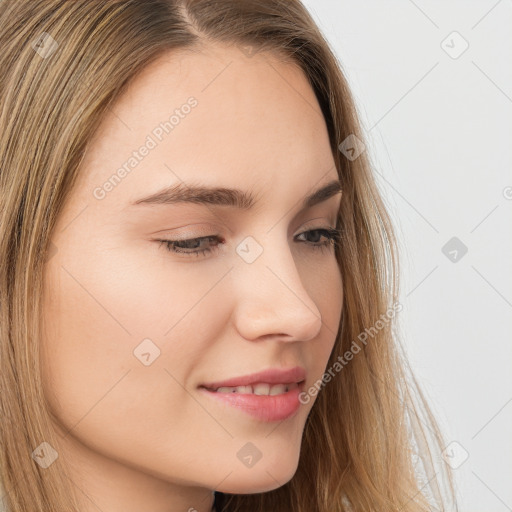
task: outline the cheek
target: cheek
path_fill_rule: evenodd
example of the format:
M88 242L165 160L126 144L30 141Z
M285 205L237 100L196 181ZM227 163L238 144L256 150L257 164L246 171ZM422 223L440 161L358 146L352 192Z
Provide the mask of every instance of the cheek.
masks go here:
M334 257L333 256L331 263L326 266L325 274L323 276L323 284L320 291L319 287L315 287L315 293L319 294L319 307L322 312L323 326L328 332L331 338L335 338L339 328L343 304L343 281L340 269Z
M165 287L161 281L151 291L143 274L113 274L114 267L101 269L101 262L91 260L90 267L62 264L75 279L57 265L48 273L44 299L42 349L41 353L44 390L51 411L57 420L56 428L61 435L79 439L82 445L111 458L161 471L172 471L188 462L177 457L172 461L167 454L175 454L183 450L184 440L190 435L199 440L201 432L193 432L190 422L199 427L204 414L182 385L202 353L201 341L185 343L198 319L186 314L187 304L173 299L171 295L159 296ZM136 350L143 340L148 340L142 350ZM163 335L172 328L169 336Z
M127 272L126 262L109 260L90 254L81 261L65 258L53 261L47 270L43 302L43 327L41 349L43 380L49 402L69 428L83 419L85 414L98 415L103 408L105 417L117 421L116 414L142 412L151 401L146 398L149 389L153 400L161 394L162 401L170 402L165 390L172 388L171 378L162 370L164 358L169 356L170 337L166 342L163 333L169 330L175 322L174 317L182 313L180 307L175 306L169 296L162 297L162 283L152 285L140 272ZM182 360L179 346L173 346L173 352Z
M308 385L321 378L324 373L335 343L340 324L344 297L343 292L343 282L340 270L336 260L333 256L326 265L313 273L305 274L305 284L306 288L315 302L322 317L322 332L316 341L305 343L304 348L307 355L306 362L311 369L308 379Z
M96 248L88 253L70 250L79 246L74 243L61 248L59 256L51 260L45 275L43 326L41 349L44 390L50 405L56 415L68 430L79 423L79 429L95 423L112 426L112 431L120 430L131 417L131 430L135 432L148 422L158 425L157 431L165 432L185 419L193 402L187 398L187 392L179 383L188 383L188 377L203 357L209 339L214 339L228 320L217 307L220 302L218 296L208 293L216 279L214 275L201 276L197 273L180 271L176 264L173 268L166 259L159 257L146 264L147 253L121 251L116 248Z

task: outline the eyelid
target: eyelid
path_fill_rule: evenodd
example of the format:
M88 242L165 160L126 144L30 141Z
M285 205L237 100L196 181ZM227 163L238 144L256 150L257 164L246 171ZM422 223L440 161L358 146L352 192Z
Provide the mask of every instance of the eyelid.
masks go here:
M182 228L178 228L171 230L164 230L153 233L153 236L157 236L160 238L168 238L174 241L182 241L211 236L220 236L225 227L220 227L210 224L196 223L194 224L190 224ZM334 221L331 219L327 219L325 217L317 217L313 219L309 219L306 223L302 223L301 227L296 232L293 236L297 236L305 231L319 229L337 229L337 217ZM202 226L191 230L190 228L198 225Z
M325 216L308 220L305 224L303 223L298 234L304 230L313 229L322 229L326 228L335 229L337 228L338 222L337 215L335 219L329 218ZM324 222L322 223L324 224L318 225L317 224ZM313 223L313 225L310 224Z
M186 240L192 238L197 238L205 236L210 236L214 233L220 232L223 228L219 229L219 227L210 224L198 223L193 224L188 224L188 225L170 230L162 230L152 234L152 235L162 237L168 236L174 239L178 240ZM191 229L189 229L193 227L199 225L202 227Z

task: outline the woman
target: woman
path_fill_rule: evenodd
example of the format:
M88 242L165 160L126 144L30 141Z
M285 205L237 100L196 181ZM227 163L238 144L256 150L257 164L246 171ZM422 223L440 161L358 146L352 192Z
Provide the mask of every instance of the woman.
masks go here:
M42 511L301 511L415 511L445 508L453 493L451 478L436 449L445 444L401 353L394 326L399 309L396 250L392 227L373 179L354 105L337 59L300 1L182 0L3 0L0 4L1 44L1 322L1 440L0 479L4 485L3 504L9 512Z

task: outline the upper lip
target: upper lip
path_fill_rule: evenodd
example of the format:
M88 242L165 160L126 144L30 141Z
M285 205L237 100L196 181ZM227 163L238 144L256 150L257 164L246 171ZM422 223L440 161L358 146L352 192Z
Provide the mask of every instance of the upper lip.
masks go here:
M243 376L236 377L221 381L211 382L202 384L201 386L210 389L217 389L221 387L235 387L260 383L279 384L298 383L306 379L306 372L304 368L297 366L289 369L270 368L256 373Z

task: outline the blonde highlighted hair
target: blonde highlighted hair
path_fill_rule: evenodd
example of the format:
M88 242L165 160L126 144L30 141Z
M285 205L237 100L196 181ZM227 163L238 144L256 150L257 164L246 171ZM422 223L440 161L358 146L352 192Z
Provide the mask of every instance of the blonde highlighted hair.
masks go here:
M68 477L64 458L45 470L36 464L30 454L43 441L58 445L43 392L39 362L41 331L41 302L45 260L52 255L51 236L58 217L76 181L85 150L110 105L120 96L127 84L151 62L170 50L198 51L212 41L272 53L301 67L316 95L325 120L343 192L338 221L343 236L336 255L343 278L344 300L341 321L328 367L333 368L365 330L373 327L399 299L397 245L388 213L378 191L366 151L356 159L346 158L338 147L349 135L365 140L342 67L305 7L297 0L0 0L0 287L0 480L4 488L3 502L9 512L79 512L76 491ZM318 512L339 511L370 512L454 510L455 496L451 473L439 454L444 445L440 430L402 352L394 318L375 331L354 357L323 386L306 422L297 472L288 483L270 492L248 495L218 494L215 499L219 512ZM44 32L52 37L46 54L35 44Z

